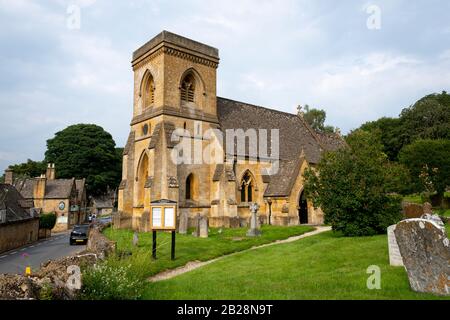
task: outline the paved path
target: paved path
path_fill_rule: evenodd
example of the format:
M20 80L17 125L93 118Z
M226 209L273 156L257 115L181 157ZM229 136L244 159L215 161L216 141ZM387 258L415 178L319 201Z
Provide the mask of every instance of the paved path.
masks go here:
M41 240L31 244L8 252L0 253L0 274L4 273L15 274L24 274L27 266L31 266L33 272L36 272L40 267L41 263L51 260L57 259L74 254L83 250L87 247L85 245L79 246L69 246L69 232L65 232L63 233L55 234L50 238Z
M174 269L165 271L157 274L147 279L151 282L155 282L170 279L174 277L191 271L201 267L217 261L227 257L257 249L280 244L293 242L298 240L304 238L318 234L323 232L330 231L332 227L328 227L318 226L315 230L298 236L294 236L283 240L277 240L277 241L262 245L253 247L245 250L226 255L211 260L200 262L202 261L193 261L189 262L184 266Z

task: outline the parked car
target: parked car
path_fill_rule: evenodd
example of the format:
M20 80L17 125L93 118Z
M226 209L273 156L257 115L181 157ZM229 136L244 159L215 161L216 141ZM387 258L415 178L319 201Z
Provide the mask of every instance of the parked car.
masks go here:
M87 244L89 235L90 227L89 225L75 225L70 235L70 245L79 244Z

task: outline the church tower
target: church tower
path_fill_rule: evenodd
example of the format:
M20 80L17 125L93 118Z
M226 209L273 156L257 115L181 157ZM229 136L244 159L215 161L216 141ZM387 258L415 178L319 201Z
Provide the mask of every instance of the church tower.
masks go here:
M216 72L219 62L219 57L217 49L166 31L163 31L133 53L132 64L134 75L134 89L133 114L130 133L123 155L123 166L122 181L119 188L119 211L130 218L130 226L143 231L147 229L150 201L165 199L177 201L182 208L192 206L198 208L210 206L209 186L200 181L210 181L213 169L211 166L193 162L186 164L176 164L171 159L171 154L176 143L171 137L175 129L186 129L193 143L197 140L204 144L203 133L209 129L218 128L216 85Z

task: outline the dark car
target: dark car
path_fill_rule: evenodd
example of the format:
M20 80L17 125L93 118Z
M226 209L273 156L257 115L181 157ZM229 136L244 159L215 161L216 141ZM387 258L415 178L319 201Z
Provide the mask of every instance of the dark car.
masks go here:
M88 239L89 235L90 227L89 225L75 225L70 235L70 245L79 244L87 244Z

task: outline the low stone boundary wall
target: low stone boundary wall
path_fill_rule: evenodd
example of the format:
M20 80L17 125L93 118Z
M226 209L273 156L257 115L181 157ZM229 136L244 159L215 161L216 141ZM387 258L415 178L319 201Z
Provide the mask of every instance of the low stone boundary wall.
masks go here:
M86 251L74 256L71 256L56 260L47 261L41 265L41 269L35 274L31 276L5 274L0 276L0 300L37 300L45 298L50 298L58 300L70 300L77 299L79 293L79 289L74 289L71 285L70 277L74 275L73 266L79 270L96 264L99 260L103 259L114 252L116 247L115 243L104 236L101 232L107 225L97 225L91 230Z

